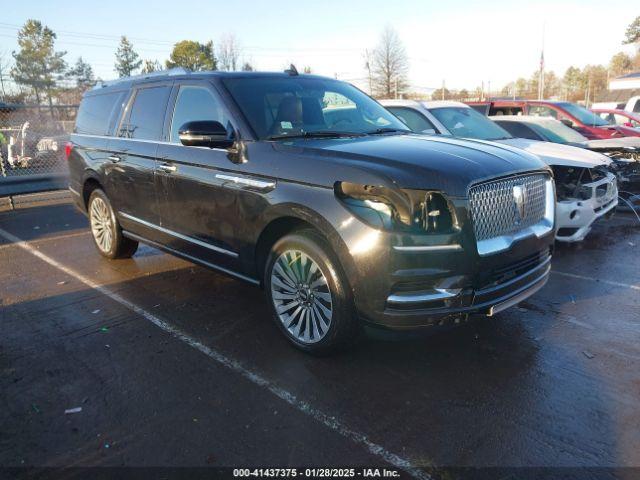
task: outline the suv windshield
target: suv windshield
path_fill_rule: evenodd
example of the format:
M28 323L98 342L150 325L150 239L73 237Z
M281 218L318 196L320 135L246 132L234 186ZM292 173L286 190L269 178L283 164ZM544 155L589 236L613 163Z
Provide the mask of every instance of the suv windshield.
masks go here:
M573 129L556 120L550 120L546 121L527 123L529 126L554 143L559 143L563 144L572 143L578 143L587 141L588 139Z
M466 107L443 107L429 110L447 129L453 136L485 140L497 140L513 138L507 131L489 119L472 108Z
M559 103L558 106L566 111L577 119L585 125L590 126L604 126L608 125L608 122L599 117L596 113L590 111L583 107L576 104L570 103Z
M274 77L262 77L224 78L223 82L253 129L260 139L276 139L292 137L324 137L403 132L410 132L404 124L384 108L361 91L347 83L328 79L299 77L295 76Z

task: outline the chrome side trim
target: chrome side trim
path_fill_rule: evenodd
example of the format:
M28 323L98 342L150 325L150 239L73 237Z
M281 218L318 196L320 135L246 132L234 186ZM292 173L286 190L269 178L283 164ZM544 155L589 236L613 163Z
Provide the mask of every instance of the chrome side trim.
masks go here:
M123 212L118 212L118 215L137 223L183 240L220 253L236 258L238 257L238 253L233 252L207 243L203 241L187 236L152 223Z
M397 245L393 246L394 250L402 252L417 252L440 251L458 251L462 250L462 246L459 244L454 244L450 245L438 245L410 246L405 246Z
M458 295L461 291L461 289L450 289L434 288L433 293L417 292L411 292L404 294L396 294L390 295L387 299L387 303L391 305L401 305L406 306L406 305L450 299Z
M247 186L260 189L272 189L276 187L276 183L272 181L265 181L248 178L239 176L223 174L216 174L215 177L219 179L229 181L240 185Z
M546 284L550 274L550 266L544 273L528 284L517 294L513 297L503 302L490 307L487 316L492 316L517 304L534 294Z
M80 193L71 187L68 187L68 190L73 194L77 196L80 196Z
M217 270L240 279L248 282L254 285L260 285L259 281L253 278L249 277L209 262L196 258L192 256L176 250L125 230L123 230L123 235L134 240L148 244L154 247L167 252L201 265L205 266L212 269Z
M98 138L112 140L123 140L142 143L150 143L155 144L170 145L178 147L191 148L197 148L218 151L222 151L227 152L227 149L215 148L211 148L202 146L187 146L177 143L172 142L151 140L141 139L128 138L115 136L97 135L84 134L78 133L72 133L71 135L79 136L89 138Z

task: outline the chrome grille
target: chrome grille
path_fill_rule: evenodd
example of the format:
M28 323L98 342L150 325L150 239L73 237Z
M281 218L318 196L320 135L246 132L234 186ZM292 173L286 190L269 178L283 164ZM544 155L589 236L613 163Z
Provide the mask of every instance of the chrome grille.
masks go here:
M545 218L546 208L546 185L549 178L546 174L530 174L484 183L471 188L469 194L471 213L474 229L477 241L481 241L511 235L539 223ZM523 201L520 209L515 199L514 187L523 193Z

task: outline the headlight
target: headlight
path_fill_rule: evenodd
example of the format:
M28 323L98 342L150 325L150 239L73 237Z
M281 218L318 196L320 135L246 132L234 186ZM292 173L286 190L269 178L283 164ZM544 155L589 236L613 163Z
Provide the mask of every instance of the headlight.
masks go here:
M405 231L413 233L435 233L442 234L451 233L460 229L453 207L442 193L434 191L403 189L392 189L385 187L370 185L363 185L347 182L338 182L335 186L335 192L338 199L356 216L365 222L377 228L395 231Z

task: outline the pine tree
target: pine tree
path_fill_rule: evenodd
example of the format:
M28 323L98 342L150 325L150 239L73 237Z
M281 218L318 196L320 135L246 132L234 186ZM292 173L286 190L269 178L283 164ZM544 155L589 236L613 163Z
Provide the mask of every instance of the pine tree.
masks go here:
M18 33L18 40L19 52L13 52L15 64L11 71L11 75L16 82L32 89L38 104L41 102L42 94L46 94L50 107L52 104L52 94L56 84L56 75L62 74L67 67L63 58L66 52L62 51L56 52L54 46L56 35L53 31L37 20L29 19Z
M124 77L132 75L136 70L140 68L142 61L137 53L134 51L133 46L125 36L122 36L120 42L116 55L115 71L118 73L119 77Z

